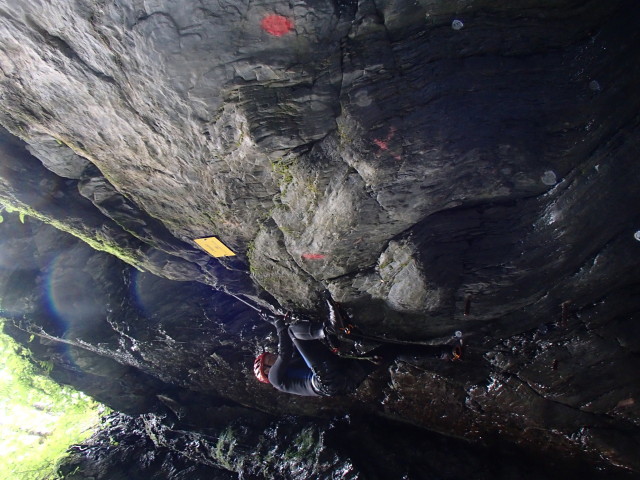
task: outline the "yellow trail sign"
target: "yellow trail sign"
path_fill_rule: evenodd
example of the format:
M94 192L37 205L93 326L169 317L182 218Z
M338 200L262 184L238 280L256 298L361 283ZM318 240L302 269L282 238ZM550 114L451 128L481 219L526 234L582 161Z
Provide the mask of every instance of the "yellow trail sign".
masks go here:
M214 257L235 256L235 253L232 251L217 238L215 237L206 237L204 238L199 238L194 240L199 246L212 256Z

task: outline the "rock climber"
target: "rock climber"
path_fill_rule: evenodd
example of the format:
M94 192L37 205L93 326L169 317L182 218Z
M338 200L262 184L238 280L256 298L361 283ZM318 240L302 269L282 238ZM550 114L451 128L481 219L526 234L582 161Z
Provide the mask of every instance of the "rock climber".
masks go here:
M327 326L319 322L302 321L289 325L285 323L283 318L262 313L263 318L276 327L278 335L278 354L266 352L259 355L254 362L254 374L259 381L270 384L278 390L286 393L304 396L334 396L352 394L366 377L388 359L409 361L418 357L460 358L461 348L448 345L421 346L412 348L407 347L399 348L395 345L382 345L375 350L374 361L340 357L331 351L327 343L328 339L333 333L334 325Z

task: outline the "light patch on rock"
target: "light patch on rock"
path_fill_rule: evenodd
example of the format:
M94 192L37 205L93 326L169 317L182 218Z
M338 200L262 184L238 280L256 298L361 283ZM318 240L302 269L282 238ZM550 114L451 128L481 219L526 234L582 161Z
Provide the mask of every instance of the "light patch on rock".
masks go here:
M554 171L548 170L549 171L545 171L541 178L541 181L546 185L552 186L556 184L557 182L557 177Z
M362 91L357 92L355 96L355 102L358 106L362 107L366 107L372 104L372 100L369 96L366 91L362 90Z
M43 135L36 134L30 136L27 148L31 154L40 159L44 166L51 171L62 177L72 179L80 179L83 171L91 164L88 160L78 155L70 148L60 141L48 135L42 134Z
M417 253L414 246L408 242L398 242L392 241L387 249L380 257L378 265L378 271L387 302L395 309L399 311L410 312L429 310L440 305L442 293L439 289L430 290L424 274L417 259Z
M292 307L312 308L318 299L315 291L313 291L314 283L304 271L294 262L285 246L282 232L273 226L264 226L254 240L248 253L252 277L266 290L272 293L283 306Z

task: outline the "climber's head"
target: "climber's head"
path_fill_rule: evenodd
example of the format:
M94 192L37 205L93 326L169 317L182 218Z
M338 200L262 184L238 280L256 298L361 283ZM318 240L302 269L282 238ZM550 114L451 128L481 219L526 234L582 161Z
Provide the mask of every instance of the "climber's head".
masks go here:
M254 373L257 379L261 382L266 383L270 383L268 377L270 369L274 364L277 359L277 355L272 353L266 352L261 354L255 359L254 364Z

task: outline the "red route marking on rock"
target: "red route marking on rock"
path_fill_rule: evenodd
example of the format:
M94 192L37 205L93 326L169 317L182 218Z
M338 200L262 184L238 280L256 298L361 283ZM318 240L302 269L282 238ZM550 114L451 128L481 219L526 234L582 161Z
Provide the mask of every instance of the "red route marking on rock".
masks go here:
M261 27L268 33L275 36L282 36L284 35L293 29L293 22L287 18L283 16L275 14L272 14L265 17L261 22Z
M306 253L301 255L303 259L312 260L318 260L326 258L326 255L314 253Z
M375 138L372 142L382 151L389 151L389 143L394 137L396 132L396 128L392 126L389 131L387 137L383 140ZM392 152L389 152L392 154L393 158L397 160L401 160L401 156Z
M388 143L378 139L374 139L373 142L382 150L388 150Z

